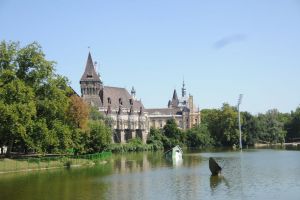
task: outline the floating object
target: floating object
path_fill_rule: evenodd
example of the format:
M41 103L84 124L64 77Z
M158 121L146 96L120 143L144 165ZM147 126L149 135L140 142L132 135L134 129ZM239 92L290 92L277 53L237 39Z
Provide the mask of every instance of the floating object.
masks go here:
M213 176L219 175L220 174L222 169L214 159L210 157L209 160L209 168Z
M182 156L183 152L181 148L178 145L169 150L165 152L165 155L167 159L172 160L179 161L177 160L182 160Z

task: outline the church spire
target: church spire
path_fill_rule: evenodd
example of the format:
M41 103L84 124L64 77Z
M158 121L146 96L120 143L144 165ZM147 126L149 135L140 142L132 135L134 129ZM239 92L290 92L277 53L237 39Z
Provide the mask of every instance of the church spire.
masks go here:
M186 93L186 91L184 79L183 78L182 91L182 97L185 97Z
M95 70L91 55L91 53L89 52L87 60L85 69L84 73L81 78L80 82L85 81L93 81L102 83L101 82L101 81Z

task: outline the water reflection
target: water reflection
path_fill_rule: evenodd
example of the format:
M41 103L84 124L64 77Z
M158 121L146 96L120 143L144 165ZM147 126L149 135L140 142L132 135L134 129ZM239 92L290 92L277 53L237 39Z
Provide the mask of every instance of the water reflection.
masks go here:
M163 152L135 153L119 155L114 155L107 164L88 168L39 172L10 176L0 175L0 199L8 199L12 200L19 199L25 200L34 199L70 199L74 200L115 199L235 199L299 199L300 177L300 151L273 150L246 150L242 152L202 152L184 153L182 163L169 162L163 157ZM209 168L208 157L214 157L220 164L223 169L222 176L212 177Z
M135 173L147 171L154 169L158 167L195 167L199 165L201 161L201 157L189 154L184 155L182 160L170 160L166 159L163 153L164 152L152 152L148 153L130 153L126 154L116 155L111 159L113 170L114 168L115 173L120 174Z
M211 175L210 178L210 187L212 191L216 190L218 186L220 186L223 182L224 184L227 188L229 188L229 184L225 177L223 175L219 175L215 176Z

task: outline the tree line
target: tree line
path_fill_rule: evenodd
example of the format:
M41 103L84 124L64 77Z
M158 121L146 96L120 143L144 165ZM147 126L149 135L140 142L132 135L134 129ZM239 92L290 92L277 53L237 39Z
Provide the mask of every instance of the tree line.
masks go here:
M228 104L224 103L220 109L205 109L201 110L201 124L185 131L178 128L174 119L169 120L163 129L151 129L148 142L155 145L158 148L170 148L173 146L178 144L184 146L195 148L199 148L211 146L238 146L239 144L238 113L237 108ZM263 114L253 115L248 112L241 112L242 136L242 144L252 146L257 143L273 144L277 143L292 142L296 140L294 139L300 140L300 106L295 111L291 111L291 113L280 113L277 109L272 109Z
M112 120L105 117L95 108L90 107L70 88L68 78L55 73L55 62L46 59L41 47L38 43L32 43L23 47L17 42L9 42L1 41L0 46L0 148L7 145L7 156L10 156L11 152L25 153L56 154L63 154L71 152L78 154L100 152L107 149L124 149L123 145L111 144L113 131L110 125ZM169 120L163 129L155 129L151 128L147 143L144 147L141 140L135 139L129 142L128 149L133 150L170 148L175 145L179 145L196 148L211 146L231 146L239 143L239 138L237 117L238 113L236 108L225 103L220 109L205 109L201 111L201 124L185 131L181 130L173 119ZM270 110L263 114L253 115L248 112L241 112L243 144L250 145L257 143L281 143L285 141L292 141L296 138L300 139L300 106L290 113L280 113L277 109Z

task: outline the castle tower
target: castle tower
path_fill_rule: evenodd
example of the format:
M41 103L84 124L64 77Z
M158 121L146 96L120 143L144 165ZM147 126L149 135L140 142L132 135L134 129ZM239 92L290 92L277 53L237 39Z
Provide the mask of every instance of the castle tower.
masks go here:
M103 105L103 85L99 75L97 75L92 59L90 52L89 52L86 64L85 70L80 80L81 94L82 97L84 101L88 103L92 106L98 107L98 108Z

